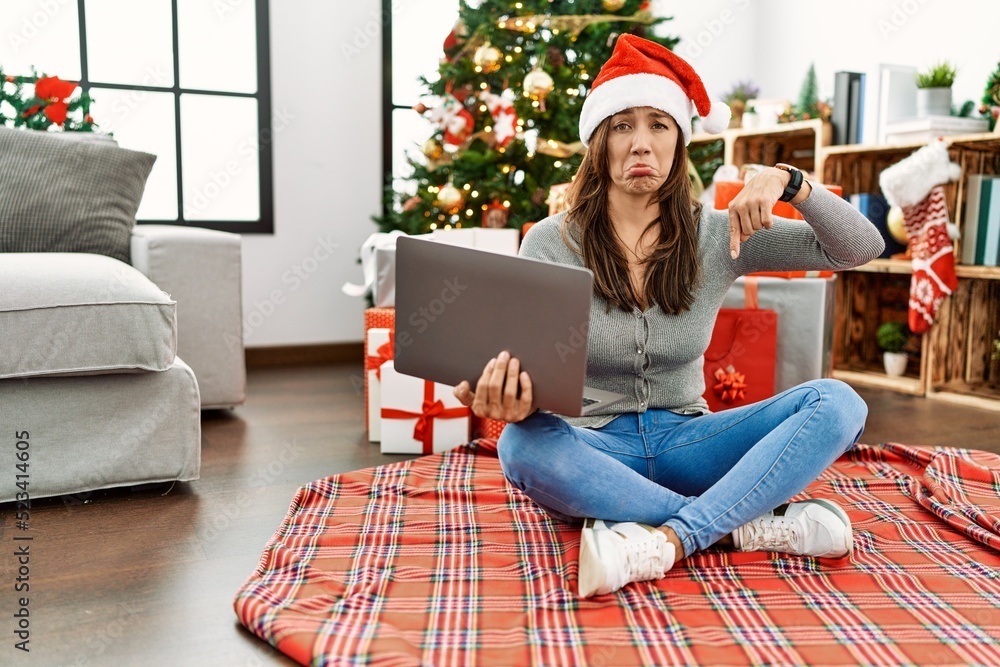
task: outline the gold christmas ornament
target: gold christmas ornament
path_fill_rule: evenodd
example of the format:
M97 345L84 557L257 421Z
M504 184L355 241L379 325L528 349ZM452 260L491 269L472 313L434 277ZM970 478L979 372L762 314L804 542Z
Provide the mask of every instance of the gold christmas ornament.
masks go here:
M502 54L498 49L488 42L477 48L474 54L473 60L478 70L485 74L489 74L497 71L501 68Z
M422 144L421 150L424 155L431 160L437 160L442 157L444 150L442 145L438 141L433 138L430 138Z
M458 212L464 204L464 197L461 191L450 183L440 188L435 201L437 206L449 214L454 214Z
M531 99L542 102L551 93L554 88L554 82L552 78L548 73L541 69L536 68L530 71L526 76L523 83L523 88L525 92Z
M602 7L607 11L612 12L616 12L622 9L625 4L625 0L602 0Z
M904 215L901 207L897 206L891 206L887 214L887 218L886 227L892 237L899 243L904 245L908 245L909 239L904 224Z

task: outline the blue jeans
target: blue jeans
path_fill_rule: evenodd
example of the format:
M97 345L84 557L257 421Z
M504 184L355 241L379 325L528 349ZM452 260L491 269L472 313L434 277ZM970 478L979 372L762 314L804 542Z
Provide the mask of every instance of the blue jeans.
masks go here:
M745 523L768 512L802 491L860 438L867 415L867 404L847 385L834 379L813 380L754 404L702 416L681 415L662 409L620 415L602 428L578 428L549 413L537 412L522 422L506 425L498 442L499 459L506 478L552 516L568 521L589 517L613 521L631 521L672 528L683 543L685 555L706 548Z

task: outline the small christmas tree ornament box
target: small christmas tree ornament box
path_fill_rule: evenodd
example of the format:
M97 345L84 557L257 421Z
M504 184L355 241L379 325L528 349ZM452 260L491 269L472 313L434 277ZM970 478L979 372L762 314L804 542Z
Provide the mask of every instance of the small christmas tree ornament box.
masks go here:
M455 398L452 387L395 372L393 361L387 361L381 367L381 453L428 454L441 452L468 443L472 412Z

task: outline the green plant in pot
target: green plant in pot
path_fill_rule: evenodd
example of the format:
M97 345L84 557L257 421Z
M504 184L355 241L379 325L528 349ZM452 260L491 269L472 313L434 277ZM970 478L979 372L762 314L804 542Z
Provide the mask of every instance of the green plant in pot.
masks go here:
M888 321L879 326L876 332L876 339L879 346L883 351L883 361L886 374L892 377L902 376L905 372L908 360L908 356L904 349L909 339L909 329L905 323L898 321Z
M917 89L917 116L921 117L934 115L947 116L951 114L952 93L951 89L957 74L957 68L947 61L942 61L925 70L918 72L915 78Z
M759 93L759 88L750 80L735 82L731 89L722 95L722 100L730 107L732 114L732 119L730 123L730 127L740 127L742 118L744 113L748 107L748 102L756 99Z

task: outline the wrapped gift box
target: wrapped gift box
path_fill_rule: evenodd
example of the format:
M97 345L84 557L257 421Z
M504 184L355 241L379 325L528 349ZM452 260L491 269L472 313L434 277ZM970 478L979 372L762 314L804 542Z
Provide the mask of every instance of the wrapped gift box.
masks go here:
M381 438L381 402L380 398L381 386L381 368L384 363L393 359L394 353L394 339L393 328L372 328L367 330L365 363L366 375L366 397L367 425L370 442L379 442Z
M367 241L362 251L363 272L366 279L365 285L348 285L344 288L346 293L360 296L370 289L375 307L390 308L395 305L396 265L396 251L395 242L400 233L372 235L378 239ZM518 229L454 228L417 236L449 244L512 255L517 255L520 241L520 234Z
M568 193L572 183L562 183L550 186L548 198L549 209L548 212L549 216L555 215L569 209L568 200Z
M371 412L369 402L369 374L367 370L369 363L369 357L377 354L376 349L369 349L368 340L368 332L373 329L386 329L395 331L395 308L375 307L366 309L364 313L364 335L363 339L365 372L363 381L364 386L366 430L371 434L372 425L370 416Z
M775 391L780 392L809 380L830 376L832 372L832 349L835 285L833 278L801 278L789 279L770 277L757 277L759 307L776 311L778 322L775 379ZM729 290L722 307L739 308L744 304L744 278L739 278Z
M451 387L396 372L392 361L386 361L381 368L381 453L430 454L448 450L467 443L469 439L471 411L455 398Z
M519 247L520 235L518 229L506 228L453 228L449 229L435 230L432 237L435 241L510 255L517 255Z

